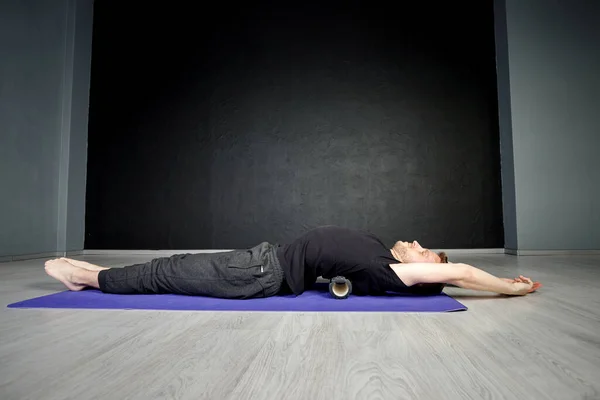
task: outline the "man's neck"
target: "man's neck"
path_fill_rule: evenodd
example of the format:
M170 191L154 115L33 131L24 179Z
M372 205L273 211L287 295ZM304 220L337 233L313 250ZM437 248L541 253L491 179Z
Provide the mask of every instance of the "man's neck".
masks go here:
M399 261L401 263L402 263L402 259L398 253L394 251L393 247L391 250L390 248L390 251L395 259Z

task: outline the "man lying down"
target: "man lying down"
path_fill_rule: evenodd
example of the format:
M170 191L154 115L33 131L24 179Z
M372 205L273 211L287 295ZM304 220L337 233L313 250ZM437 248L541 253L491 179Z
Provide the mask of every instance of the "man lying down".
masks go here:
M319 276L329 279L342 275L351 281L354 295L375 295L391 292L420 295L441 293L446 283L468 289L493 292L506 295L525 295L536 290L540 285L523 276L512 279L499 278L473 266L461 263L450 263L444 253L437 254L415 242L397 241L390 250L372 233L333 226L324 226L309 231L289 244L276 245L265 242L248 249L215 253L183 254L154 259L146 263L117 268L107 268L81 261L64 258L47 261L45 267L47 274L65 284L68 289L75 291L90 287L112 294L163 294L167 293L239 299L257 298L291 293L298 295L311 288Z

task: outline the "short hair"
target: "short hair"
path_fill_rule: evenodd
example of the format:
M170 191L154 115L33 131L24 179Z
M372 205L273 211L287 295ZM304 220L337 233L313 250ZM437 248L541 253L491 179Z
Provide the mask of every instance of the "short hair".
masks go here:
M441 263L448 263L448 258L445 252L442 252L438 253L439 258L440 256Z

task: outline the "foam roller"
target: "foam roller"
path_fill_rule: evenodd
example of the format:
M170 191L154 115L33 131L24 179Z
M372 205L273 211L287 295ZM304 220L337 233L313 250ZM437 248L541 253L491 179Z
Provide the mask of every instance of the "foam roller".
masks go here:
M331 279L329 286L329 291L332 297L336 299L344 299L348 298L352 291L352 285L349 280L342 276L338 276Z

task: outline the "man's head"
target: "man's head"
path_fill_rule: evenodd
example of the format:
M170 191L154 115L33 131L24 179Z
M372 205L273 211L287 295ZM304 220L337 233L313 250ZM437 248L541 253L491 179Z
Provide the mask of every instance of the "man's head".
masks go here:
M430 250L422 247L417 241L409 242L397 241L392 249L392 253L403 263L414 263L418 262L425 263L447 263L448 259L445 253L442 252L437 254Z

